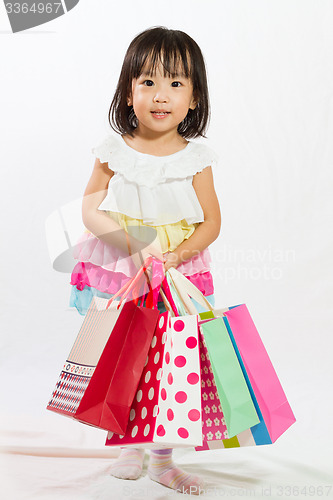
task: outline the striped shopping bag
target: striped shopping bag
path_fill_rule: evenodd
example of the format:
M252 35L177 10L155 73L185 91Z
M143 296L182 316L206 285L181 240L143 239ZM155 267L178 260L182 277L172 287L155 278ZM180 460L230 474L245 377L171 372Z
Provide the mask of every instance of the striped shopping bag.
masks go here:
M125 432L128 421L131 405L134 398L157 322L159 314L158 310L139 306L132 300L126 302L119 310L115 302L107 309L107 299L94 297L69 356L66 360L51 398L48 404L47 409L66 416L71 417L84 423L110 431L119 432Z

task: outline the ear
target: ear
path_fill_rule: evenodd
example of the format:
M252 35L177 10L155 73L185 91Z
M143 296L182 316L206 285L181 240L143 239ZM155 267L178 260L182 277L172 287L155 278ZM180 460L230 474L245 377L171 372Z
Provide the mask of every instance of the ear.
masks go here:
M193 94L189 107L189 109L194 110L196 107L198 103L198 101Z
M132 97L132 95L128 95L127 98L127 104L128 106L132 106L133 102Z

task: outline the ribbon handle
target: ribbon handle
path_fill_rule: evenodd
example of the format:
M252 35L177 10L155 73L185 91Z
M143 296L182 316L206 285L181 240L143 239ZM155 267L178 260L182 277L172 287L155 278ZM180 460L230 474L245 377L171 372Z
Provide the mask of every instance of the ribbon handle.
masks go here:
M143 274L144 274L151 263L153 258L152 255L145 260L143 264L139 269L136 275L131 279L110 298L107 304L106 309L108 309L111 304L118 296L122 296L120 303L127 297L130 292L135 286ZM119 303L118 308L121 307Z

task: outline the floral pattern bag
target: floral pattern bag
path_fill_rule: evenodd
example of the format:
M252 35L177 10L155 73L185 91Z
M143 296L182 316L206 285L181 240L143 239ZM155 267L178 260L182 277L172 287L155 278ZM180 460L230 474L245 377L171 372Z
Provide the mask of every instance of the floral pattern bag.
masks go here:
M199 327L200 368L201 366L201 389L202 411L202 430L203 446L197 446L195 449L199 451L215 447L212 441L219 441L216 447L221 448L221 441L229 438L225 420L216 386L207 348L201 331Z

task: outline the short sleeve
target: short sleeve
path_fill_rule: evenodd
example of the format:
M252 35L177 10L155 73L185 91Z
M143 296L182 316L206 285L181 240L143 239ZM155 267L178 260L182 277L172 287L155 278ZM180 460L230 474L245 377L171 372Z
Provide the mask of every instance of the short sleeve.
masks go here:
M102 162L100 163L108 163L109 168L114 172L123 172L131 167L133 163L133 156L129 155L123 148L118 138L114 137L110 135L110 136L105 137L103 141L97 146L92 148L92 154Z
M172 180L180 180L192 177L197 173L201 171L208 166L215 167L217 160L217 156L213 150L204 144L191 142L182 150L168 156L161 156L161 157L140 153L127 146L123 141L117 137L110 135L104 139L101 143L92 149L92 153L103 163L108 163L109 168L114 172L120 174L129 182L139 185L143 185L150 187Z

